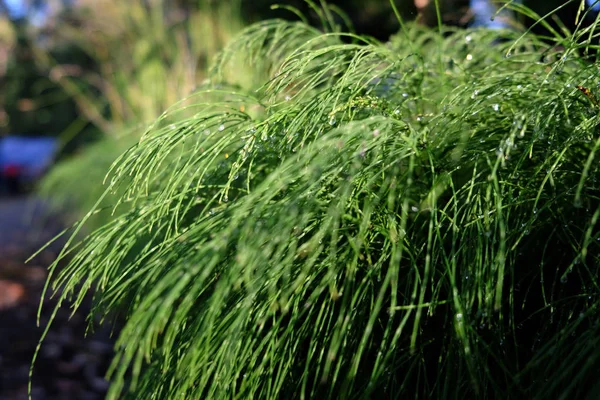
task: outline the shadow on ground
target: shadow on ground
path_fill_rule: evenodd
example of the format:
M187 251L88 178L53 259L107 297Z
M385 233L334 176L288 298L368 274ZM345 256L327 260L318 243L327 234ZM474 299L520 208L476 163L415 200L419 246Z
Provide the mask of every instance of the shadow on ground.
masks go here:
M25 263L26 259L63 229L59 218L48 214L46 205L40 200L24 196L0 197L0 400L18 400L27 398L30 365L35 349L55 303L48 295L45 299L41 319L41 329L36 326L36 316L43 287L47 274L47 268L55 259L60 249L60 241L50 246L29 262ZM104 399L108 384L103 378L112 354L112 340L108 329L98 329L84 337L87 325L85 308L71 317L67 307L62 307L41 349L39 359L34 368L32 391L33 400L66 399Z

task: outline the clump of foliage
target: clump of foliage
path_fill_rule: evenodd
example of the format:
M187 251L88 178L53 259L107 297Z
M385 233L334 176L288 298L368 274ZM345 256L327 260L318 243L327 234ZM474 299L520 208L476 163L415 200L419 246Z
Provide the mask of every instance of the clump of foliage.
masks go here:
M207 0L192 2L177 2L173 4L165 0L151 1L135 0L125 3L112 0L94 1L84 0L79 4L65 11L59 25L51 30L50 41L56 47L69 45L85 53L92 61L88 67L79 65L75 68L62 60L55 59L43 48L38 48L36 53L37 61L49 69L50 77L63 87L77 102L80 112L107 135L120 131L124 125L129 126L136 123L149 123L159 116L166 108L190 93L204 77L207 60L213 58L228 39L242 27L238 0L233 0L226 6L213 4Z
M111 169L107 194L116 190L129 209L81 240L76 235L94 211L81 220L61 258L74 253L67 267L55 273L49 283L78 306L88 290L95 288L95 313L122 312L126 320L116 346L109 397L172 399L211 398L533 398L598 396L600 363L599 285L600 247L600 170L594 158L600 145L597 91L600 73L589 42L595 27L546 39L514 32L478 30L456 31L406 26L389 44L333 31L324 33L305 24L273 20L250 26L216 59L210 85L162 115ZM229 87L220 79L230 60L244 56L252 66L273 71L261 90L249 92ZM327 27L330 9L319 11Z
M30 37L29 26L22 20L13 21L0 13L0 88L0 134L40 135L59 136L64 130L71 130L79 124L74 103L65 91L50 78L45 70L36 64L34 55L35 51L34 40ZM64 62L66 55L71 63L85 64L85 57L80 53L72 49L52 48L47 50L55 58ZM86 132L86 136L91 136L92 132Z
M123 2L113 0L95 1L81 2L66 11L51 33L52 44L57 47L68 45L86 54L92 62L87 67L80 64L75 68L42 48L35 49L36 60L48 69L50 77L76 100L82 120L95 126L103 133L98 142L64 158L40 185L39 193L51 199L55 207L79 218L94 205L104 189L102 183L105 173L118 156L139 139L143 129L171 105L193 92L206 77L207 64L233 35L243 26L239 8L239 0L217 3L208 0L172 2L162 0L150 2L139 0ZM110 217L110 213L96 213L94 223L101 223ZM62 135L68 141L75 135Z

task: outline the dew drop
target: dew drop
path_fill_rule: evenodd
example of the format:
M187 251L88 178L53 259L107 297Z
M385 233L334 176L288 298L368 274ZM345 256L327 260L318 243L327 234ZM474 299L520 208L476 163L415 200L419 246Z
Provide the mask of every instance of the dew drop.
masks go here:
M498 110L499 112L499 104L493 104L492 106L493 110L497 112Z
M461 313L457 313L456 316L455 315L457 321L460 322L463 320L463 315Z
M225 128L225 127L222 123L218 128L219 131L223 131Z
M329 121L329 125L333 126L335 125L337 121L336 121L335 117L331 117Z

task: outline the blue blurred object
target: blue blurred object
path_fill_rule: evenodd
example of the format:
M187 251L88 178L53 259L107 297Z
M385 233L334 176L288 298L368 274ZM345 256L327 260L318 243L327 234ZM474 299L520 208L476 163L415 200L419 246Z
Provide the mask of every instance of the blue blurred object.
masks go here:
M600 12L600 0L586 0L586 3L593 11Z
M58 141L54 138L42 137L7 136L0 138L0 177L11 191L26 184L32 183L44 174L54 161L58 148Z
M473 15L473 21L471 26L476 27L484 27L492 29L497 29L510 28L508 10L506 9L497 14L498 8L493 4L491 0L470 0L470 8ZM515 3L521 3L521 0L516 0Z
M473 16L473 21L471 26L476 27L484 27L493 29L510 28L509 20L510 20L509 10L505 9L498 13L498 8L493 4L492 0L470 0L469 6ZM585 0L586 5L594 12L600 12L600 0ZM514 0L513 3L522 3L522 0Z

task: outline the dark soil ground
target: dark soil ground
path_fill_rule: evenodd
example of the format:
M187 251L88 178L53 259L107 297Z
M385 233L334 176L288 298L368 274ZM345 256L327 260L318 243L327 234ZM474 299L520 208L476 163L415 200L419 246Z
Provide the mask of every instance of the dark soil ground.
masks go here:
M36 315L44 283L47 276L47 268L54 260L60 248L60 243L51 246L27 264L25 260L62 229L59 218L48 216L43 202L22 196L18 197L0 197L0 400L14 400L27 399L30 366L33 354L56 302L48 296L44 301L40 329L36 324ZM86 336L87 321L85 307L70 318L68 307L63 307L59 312L41 348L39 359L34 366L32 392L32 400L65 399L104 399L108 383L103 379L112 354L112 340L108 328L96 329Z

